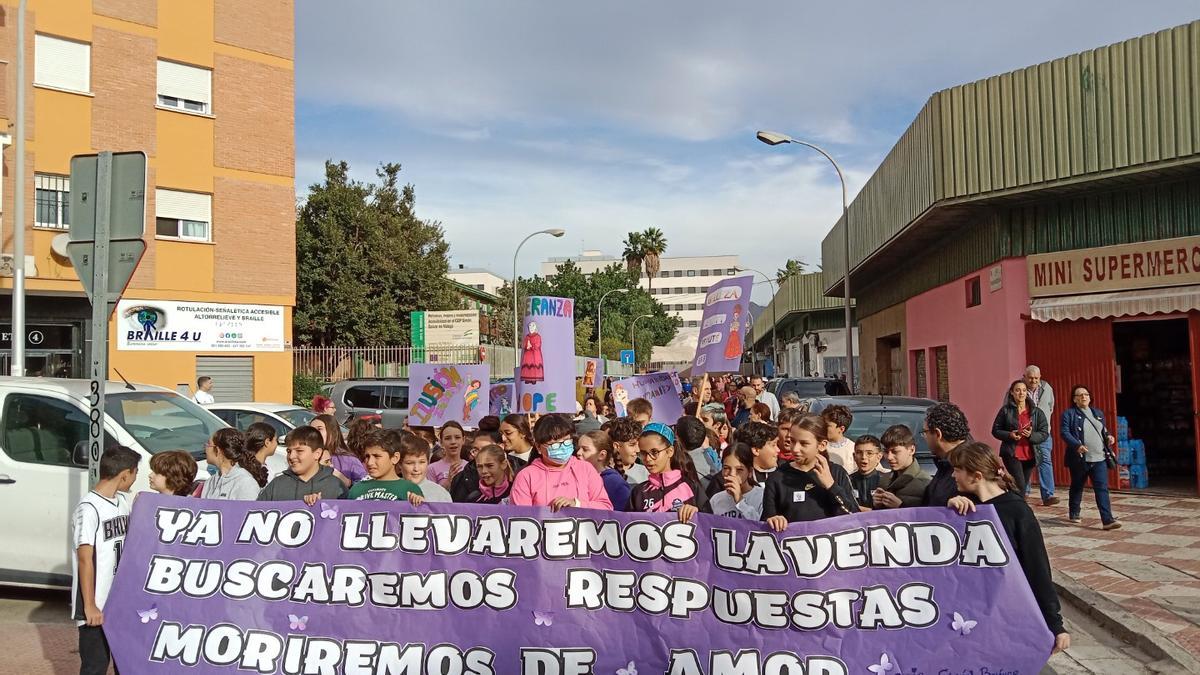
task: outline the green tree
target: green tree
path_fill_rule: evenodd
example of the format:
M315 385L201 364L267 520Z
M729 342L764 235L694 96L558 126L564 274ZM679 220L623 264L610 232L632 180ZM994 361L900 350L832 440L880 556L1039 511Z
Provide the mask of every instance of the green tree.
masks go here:
M660 258L667 248L667 242L664 234L658 227L649 227L640 234L641 254L648 283L648 289L652 287L653 278L657 276L660 270Z
M348 163L326 161L324 182L312 185L306 199L299 209L296 226L297 266L297 303L294 320L297 343L324 346L368 346L405 343L409 338L409 313L416 310L460 309L463 305L447 279L449 247L439 223L420 219L415 212L415 187L399 183L400 164L382 164L376 171L378 182L369 183L350 179Z
M781 284L790 277L796 275L805 273L806 264L802 261L789 258L786 262L784 267L777 270L777 282Z
M528 297L538 295L573 298L574 304L577 355L592 355L596 353L596 311L601 298L612 290L623 289L627 292L609 293L603 304L603 356L616 361L621 350L629 348L629 329L632 318L644 314L653 314L652 318L644 319L637 323L637 343L644 346L667 344L675 335L681 323L678 318L668 314L663 306L646 291L638 286L641 271L633 272L615 263L586 277L574 262L568 261L557 267L554 274L546 277L521 278L518 286L520 307L524 307ZM504 324L505 337L510 341L512 332L511 285L497 292L503 301L498 310ZM639 348L639 364L649 363L651 349Z
M623 257L626 263L626 267L629 272L638 275L640 278L643 261L643 253L642 234L630 232L627 236L624 245Z

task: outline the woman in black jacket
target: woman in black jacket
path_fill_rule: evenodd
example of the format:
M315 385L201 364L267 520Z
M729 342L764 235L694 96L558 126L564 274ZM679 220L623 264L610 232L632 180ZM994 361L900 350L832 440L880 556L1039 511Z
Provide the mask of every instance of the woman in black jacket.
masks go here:
M1000 464L991 448L982 442L963 443L951 451L950 458L958 488L965 496L956 496L950 500L948 506L962 515L975 511L975 502L993 506L1030 586L1046 625L1055 637L1053 652L1063 651L1070 647L1070 636L1065 630L1056 591L1052 581L1050 564L1038 521L1009 476L1000 473Z
M1024 494L1038 460L1037 449L1049 436L1049 425L1044 413L1035 406L1029 404L1027 386L1023 380L1016 380L1010 386L1007 403L1000 409L993 423L992 435L1001 442L1000 455L1006 471L1012 476L1020 494Z

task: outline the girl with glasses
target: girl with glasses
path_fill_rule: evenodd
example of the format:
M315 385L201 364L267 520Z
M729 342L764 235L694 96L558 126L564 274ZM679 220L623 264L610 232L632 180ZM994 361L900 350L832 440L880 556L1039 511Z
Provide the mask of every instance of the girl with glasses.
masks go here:
M549 414L540 418L533 427L533 436L540 456L516 474L510 496L510 504L527 506L549 506L553 512L567 507L612 510L612 505L599 472L590 464L575 456L574 426L570 417L563 414Z
M639 457L649 473L649 478L632 489L627 511L655 513L676 512L681 522L688 522L704 504L698 478L687 454L681 446L677 445L674 431L667 425L655 421L644 426L639 439Z

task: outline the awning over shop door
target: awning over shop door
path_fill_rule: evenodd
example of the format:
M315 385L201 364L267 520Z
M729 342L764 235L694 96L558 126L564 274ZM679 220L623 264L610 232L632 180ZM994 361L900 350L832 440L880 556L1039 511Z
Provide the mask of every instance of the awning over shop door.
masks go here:
M1200 310L1200 285L1191 285L1166 288L1134 290L1059 297L1033 299L1031 305L1031 315L1034 320L1044 322L1172 313Z

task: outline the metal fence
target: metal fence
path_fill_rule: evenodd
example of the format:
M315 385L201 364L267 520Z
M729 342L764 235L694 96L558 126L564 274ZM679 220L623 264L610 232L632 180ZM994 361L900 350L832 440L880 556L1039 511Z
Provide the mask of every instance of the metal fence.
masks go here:
M361 347L357 348L296 346L292 350L294 372L318 378L327 382L336 382L344 379L382 377L408 378L409 366L415 363L480 363L480 349L473 347L430 346L421 348L406 346ZM507 346L484 345L485 361L490 367L491 377L495 379L512 378L516 365L512 348ZM605 360L605 375L623 376L632 374L632 367L615 361ZM577 375L582 375L586 362L586 357L576 356Z

